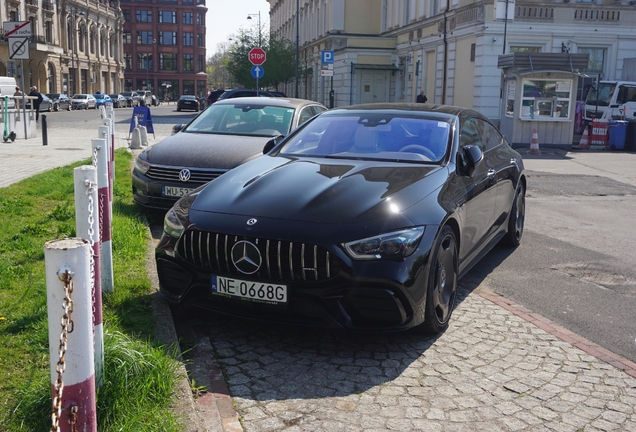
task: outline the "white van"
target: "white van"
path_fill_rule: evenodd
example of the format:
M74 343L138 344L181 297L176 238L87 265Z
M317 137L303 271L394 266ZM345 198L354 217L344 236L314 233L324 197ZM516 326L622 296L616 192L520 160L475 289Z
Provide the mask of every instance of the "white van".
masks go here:
M595 86L590 89L585 102L585 121L589 122L594 118L608 119L617 118L621 116L628 117L634 117L636 109L636 82L630 81L600 81L597 87Z
M17 85L16 79L13 77L8 77L4 76L0 78L0 107L4 108L4 96L8 96L12 97L16 91L15 89ZM8 107L11 109L15 107L15 100L10 97Z

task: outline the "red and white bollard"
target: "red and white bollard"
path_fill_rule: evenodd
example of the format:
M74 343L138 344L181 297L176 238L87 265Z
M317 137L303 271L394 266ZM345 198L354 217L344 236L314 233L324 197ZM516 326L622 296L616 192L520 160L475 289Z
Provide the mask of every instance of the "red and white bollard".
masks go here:
M104 353L102 307L101 273L100 268L101 243L97 206L98 202L97 181L97 167L84 165L74 169L75 212L76 218L76 232L78 237L88 240L91 245L93 254L91 263L92 283L91 295L93 308L94 346L95 374L97 387L101 386L103 375Z
M53 398L52 426L62 432L74 430L90 432L97 432L96 400L94 366L90 262L92 253L90 243L86 239L73 238L47 242L44 247L47 294L47 307L49 335L51 386Z
M101 267L101 279L102 291L107 292L114 292L112 256L111 223L110 203L109 196L108 163L107 154L108 150L105 139L92 139L93 154L96 154L97 172L98 202L98 214L100 223L101 251L100 257Z

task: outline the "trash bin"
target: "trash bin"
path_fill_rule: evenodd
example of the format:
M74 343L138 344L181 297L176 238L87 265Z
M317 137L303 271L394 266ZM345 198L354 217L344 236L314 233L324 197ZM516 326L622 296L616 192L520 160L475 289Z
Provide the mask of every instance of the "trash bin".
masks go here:
M625 150L630 151L636 151L636 118L630 118L626 120L628 121L626 135Z
M608 145L611 150L623 150L625 146L627 127L628 122L624 120L612 120L608 122L609 130L609 141Z

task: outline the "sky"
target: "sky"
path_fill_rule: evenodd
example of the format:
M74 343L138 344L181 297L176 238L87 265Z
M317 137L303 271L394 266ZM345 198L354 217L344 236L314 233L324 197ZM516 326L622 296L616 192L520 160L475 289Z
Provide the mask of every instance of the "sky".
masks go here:
M227 43L230 36L236 35L241 28L247 30L251 28L256 29L258 21L258 13L260 13L261 26L265 26L263 31L267 33L269 26L269 3L265 0L207 0L205 5L209 8L206 17L206 57L209 58L218 50L218 43ZM253 15L252 19L247 19L248 14Z

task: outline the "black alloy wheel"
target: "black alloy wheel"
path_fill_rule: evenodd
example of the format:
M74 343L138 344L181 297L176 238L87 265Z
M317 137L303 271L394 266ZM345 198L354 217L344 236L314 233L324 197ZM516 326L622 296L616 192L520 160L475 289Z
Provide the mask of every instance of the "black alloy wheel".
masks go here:
M508 231L502 241L505 246L516 247L520 245L524 229L525 215L525 189L522 183L519 182L510 213L508 225Z
M58 112L59 110L59 106L58 104L54 104L53 107L53 111Z
M457 245L454 231L448 226L444 226L441 231L435 243L431 260L426 302L425 319L418 329L431 334L438 334L447 328L454 308L458 281L457 272Z

